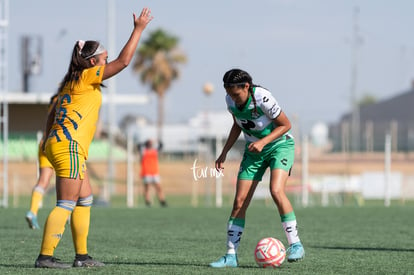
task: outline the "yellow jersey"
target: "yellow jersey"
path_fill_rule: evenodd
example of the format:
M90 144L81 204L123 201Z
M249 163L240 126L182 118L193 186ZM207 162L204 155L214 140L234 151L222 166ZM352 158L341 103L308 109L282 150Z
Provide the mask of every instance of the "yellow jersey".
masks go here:
M50 99L49 103L47 107L47 114L48 114L53 111L54 104L55 104L58 98L58 94L54 94ZM41 139L39 143L39 153L42 154L44 153L42 149L43 143L45 139L46 133L46 131L43 131L43 134Z
M73 83L69 83L58 93L58 100L55 111L55 118L48 137L48 142L59 142L63 140L76 141L83 151L85 155L85 159L87 159L89 146L94 136L98 120L99 112L102 103L101 86L103 74L105 66L97 66L83 70L78 82Z

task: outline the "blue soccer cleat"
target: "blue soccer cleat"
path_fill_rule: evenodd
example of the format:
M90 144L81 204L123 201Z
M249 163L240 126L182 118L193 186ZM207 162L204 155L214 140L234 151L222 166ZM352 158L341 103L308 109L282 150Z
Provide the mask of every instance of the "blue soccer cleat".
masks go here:
M302 244L300 243L302 242L296 242L298 243L291 244L287 251L288 255L288 259L287 257L288 262L293 262L298 261L304 258L305 252Z
M32 229L40 229L40 225L39 227L37 220L37 217L33 212L29 211L26 213L26 217L25 217L27 222L28 222L29 227Z
M238 267L237 256L236 254L226 254L226 255L221 257L221 258L214 262L210 263L210 267L218 268L231 267Z

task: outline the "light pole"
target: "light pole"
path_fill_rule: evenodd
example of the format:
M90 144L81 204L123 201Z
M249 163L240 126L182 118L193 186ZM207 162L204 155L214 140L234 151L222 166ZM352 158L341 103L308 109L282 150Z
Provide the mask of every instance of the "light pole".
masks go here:
M351 126L351 146L350 150L355 152L360 150L360 113L359 106L357 98L357 87L358 65L358 50L362 40L359 31L358 17L359 13L359 9L357 6L354 10L354 19L353 17L354 24L353 28L352 51L352 56L351 79Z
M108 161L108 172L106 180L104 186L103 194L103 198L106 203L110 202L112 190L114 186L115 172L114 149L115 143L116 111L114 101L116 86L115 78L110 78L108 81L108 124L108 138L109 142ZM108 21L107 25L108 45L108 56L115 56L115 40L116 42L115 33L115 21L116 5L114 0L107 0L107 15Z
M213 156L213 155L211 151L213 149L212 146L212 140L210 132L211 131L210 127L209 106L208 101L207 101L205 109L204 120L204 126L203 124L204 131L203 136L204 134L204 139L206 144L205 149L206 149L205 156L205 160L207 164L212 162ZM214 87L212 83L208 82L206 82L203 86L203 93L208 97L212 96L211 95L214 91ZM209 207L212 203L211 202L211 187L209 183L207 183L206 186L206 203Z
M9 0L0 0L0 140L3 144L3 169L2 173L3 193L3 197L2 202L0 205L6 208L8 207L8 124L9 120L8 113L9 115L7 98L8 88L8 49L9 17Z

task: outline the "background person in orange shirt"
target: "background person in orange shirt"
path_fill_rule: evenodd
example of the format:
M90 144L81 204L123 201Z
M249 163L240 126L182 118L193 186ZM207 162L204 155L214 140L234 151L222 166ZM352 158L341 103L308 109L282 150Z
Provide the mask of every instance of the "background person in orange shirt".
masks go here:
M144 185L144 197L146 206L151 206L150 190L149 189L151 184L155 188L157 197L162 207L166 207L167 205L163 191L160 182L158 153L162 148L162 142L159 142L157 150L155 147L152 140L147 140L143 145L141 144L138 145L138 151L140 155L141 159L141 177L143 181Z

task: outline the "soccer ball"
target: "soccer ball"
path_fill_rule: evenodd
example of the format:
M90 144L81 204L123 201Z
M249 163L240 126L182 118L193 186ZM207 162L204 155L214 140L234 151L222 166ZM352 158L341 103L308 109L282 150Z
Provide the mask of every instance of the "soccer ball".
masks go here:
M280 266L284 262L286 254L285 248L283 244L280 240L271 237L267 237L260 240L257 244L255 248L254 255L256 263L261 267L265 268L270 267L275 268Z

